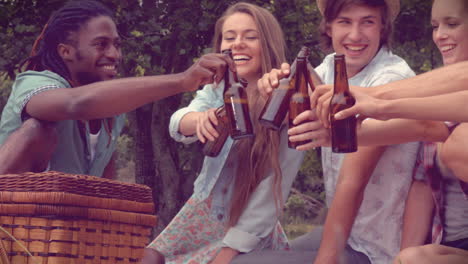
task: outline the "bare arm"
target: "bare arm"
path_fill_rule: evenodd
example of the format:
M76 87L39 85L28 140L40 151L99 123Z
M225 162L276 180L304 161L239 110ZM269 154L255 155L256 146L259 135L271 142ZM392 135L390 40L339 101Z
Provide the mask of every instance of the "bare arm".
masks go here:
M233 62L220 54L208 54L201 58L185 72L176 74L128 78L99 82L70 89L56 89L43 92L33 96L27 104L25 109L28 114L33 117L44 120L53 121L81 119L87 120L108 117L127 112L145 104L182 92L195 90L201 85L221 80L225 69L228 65L234 70Z
M440 146L439 151L440 158L442 163L439 169L448 170L452 172L458 179L466 184L468 181L468 166L467 162L468 154L468 140L466 136L468 132L468 123L463 123L455 127L447 140Z
M437 95L465 90L467 90L468 76L466 73L468 70L468 61L464 61L456 64L446 66L403 80L390 83L383 85L377 89L373 89L372 94L374 96L381 99L393 99L415 97L424 97Z
M116 179L117 174L117 170L116 163L117 154L115 151L112 156L104 170L102 176L102 178L111 179Z
M400 251L408 247L417 246L425 244L426 240L431 229L432 219L434 204L432 198L432 191L429 185L423 181L417 180L413 180L406 200L403 218L402 236L401 240Z
M206 111L202 112L190 112L184 115L179 125L179 132L186 136L190 136L196 133L199 140L203 143L205 143L207 139L213 142L219 135L215 128L218 123L216 115L216 108L211 108Z
M239 251L236 250L228 247L223 247L215 257L209 264L227 264L231 262L231 260L239 254Z
M444 122L436 121L401 119L394 119L383 121L372 119L368 119L363 121L361 125L358 129L358 142L360 146L391 145L417 141L442 142L446 140L449 134L448 129Z
M48 164L57 143L57 134L55 126L51 123L30 118L24 122L22 126L11 134L0 147L0 175L4 174L30 172L41 172L47 169Z
M360 147L357 152L346 155L340 170L340 174L334 198L329 210L324 226L321 244L314 264L328 263L333 264L339 263L339 258L343 252L351 231L352 226L363 199L364 191L369 179L383 152L386 147Z
M416 263L433 264L447 263L454 264L465 264L468 257L468 252L467 250L435 244L430 244L428 245L420 246L407 249L399 253L399 255L395 259L393 263L398 264Z
M422 98L408 98L384 101L386 102L381 105L381 109L379 112L383 113L390 118L394 118L398 117L415 119L438 120L442 121L446 120L462 122L468 122L468 106L466 103L468 100L468 91L457 92Z
M419 141L442 142L446 140L449 134L448 128L443 122L437 121L402 119L393 119L385 121L372 119L368 119L363 121L357 130L358 140L359 146L384 146ZM331 146L330 139L328 132L315 117L312 113L304 112L294 120L302 124L287 130L291 141L301 141L312 140L312 142L297 147L298 150L307 150L321 146Z
M352 107L335 114L335 119L343 119L352 115L360 114L366 116L382 120L394 118L400 118L417 119L445 121L468 122L468 106L466 102L468 99L468 91L463 91L420 98L406 98L391 100L382 100L368 95L359 91L352 91L356 99L356 104Z
M364 90L362 87L351 87L351 90L357 101L356 105L335 115L336 118L341 119L354 115L359 114L383 120L394 118L403 118L436 120L443 121L447 120L465 122L468 120L466 108L468 107L465 103L468 98L468 77L465 73L468 69L468 61L466 61L444 67L410 78L389 83L379 86L375 89ZM311 98L311 102L312 106L317 106L317 115L326 128L328 125L329 103L331 96L332 85L324 85L317 88Z
M202 115L202 112L190 112L183 116L183 117L180 122L179 127L179 132L185 136L190 136L195 134L196 133L197 121L199 116Z

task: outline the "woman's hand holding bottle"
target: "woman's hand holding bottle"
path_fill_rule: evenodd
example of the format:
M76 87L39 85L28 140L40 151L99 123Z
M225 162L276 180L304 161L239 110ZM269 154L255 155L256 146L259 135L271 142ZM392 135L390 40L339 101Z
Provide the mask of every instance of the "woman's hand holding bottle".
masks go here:
M199 112L197 118L196 130L196 134L198 138L202 143L206 143L206 140L214 141L219 135L220 134L216 131L215 126L218 125L218 121L216 116L216 112L217 108L211 108L206 111L202 112Z

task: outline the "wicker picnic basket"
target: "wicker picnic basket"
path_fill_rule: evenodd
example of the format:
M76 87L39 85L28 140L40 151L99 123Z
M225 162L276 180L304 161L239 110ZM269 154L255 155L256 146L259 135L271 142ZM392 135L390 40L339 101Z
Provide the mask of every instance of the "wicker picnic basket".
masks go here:
M156 223L151 189L143 185L124 183L85 175L73 175L50 171L37 174L30 173L10 175L0 175L0 264L105 264L140 263L144 247L148 244L152 228Z

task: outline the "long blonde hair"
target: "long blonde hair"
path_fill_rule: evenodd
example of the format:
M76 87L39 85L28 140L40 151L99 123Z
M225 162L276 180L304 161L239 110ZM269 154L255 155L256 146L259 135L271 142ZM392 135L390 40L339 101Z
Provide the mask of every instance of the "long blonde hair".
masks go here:
M274 173L273 188L275 196L276 206L279 215L284 202L281 195L281 186L282 176L279 161L279 133L265 128L258 122L259 115L266 101L259 94L257 90L249 92L249 105L255 133L256 137L242 140L235 143L235 147L238 153L249 153L249 155L238 155L235 184L231 203L228 226L234 226L237 222L248 202L252 193L269 172L272 169ZM229 7L220 19L216 22L213 44L215 52L220 52L220 48L222 39L222 28L226 18L236 13L244 13L250 15L256 24L258 29L262 52L261 65L262 74L269 72L271 69L280 67L281 63L285 62L285 46L284 35L278 22L272 14L267 10L263 8L252 4L240 2Z

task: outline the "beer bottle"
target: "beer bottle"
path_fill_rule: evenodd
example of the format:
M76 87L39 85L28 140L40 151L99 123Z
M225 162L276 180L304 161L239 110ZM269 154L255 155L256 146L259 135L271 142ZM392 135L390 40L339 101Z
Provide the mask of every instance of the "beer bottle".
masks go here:
M303 47L298 54L291 67L289 76L280 80L277 88L273 90L262 111L260 115L259 122L264 126L271 129L275 130L279 130L284 119L288 111L290 99L294 92L296 80L296 66L298 58L302 57L306 57L307 48Z
M224 100L226 113L230 125L229 126L230 131L229 133L234 140L254 136L253 130L253 126L251 121L246 88L247 84L246 80L239 80L236 72L226 69L224 80L225 86ZM232 53L230 49L225 51L232 57Z
M207 140L203 147L203 154L210 157L217 157L222 149L229 134L229 121L227 118L226 112L224 106L222 106L217 109L215 113L218 121L218 125L214 126L219 135L214 141Z
M357 145L356 128L357 122L355 116L352 116L342 120L335 120L334 115L343 110L352 107L355 103L355 99L351 94L349 90L348 80L346 70L345 55L334 55L334 71L335 69L334 78L334 91L330 105L330 115L332 151L336 153L348 153L357 151Z
M310 100L308 92L308 85L311 85L312 92L315 88L313 83L311 80L310 73L308 67L307 58L309 54L309 49L306 47L302 47L305 57L297 57L296 72L295 91L290 100L289 105L289 128L294 127L293 120L300 114L305 111L310 110ZM294 149L298 146L312 141L310 140L296 142L292 142L288 140L288 147Z
M224 145L230 130L228 116L227 117L225 106L223 105L217 109L215 113L218 123L215 127L216 131L217 131L219 136L212 141L208 140L205 143L202 150L203 154L210 157L217 157ZM225 81L223 91L223 99L229 87ZM231 50L223 50L222 53L225 54L231 54ZM227 68L226 71L230 71Z

